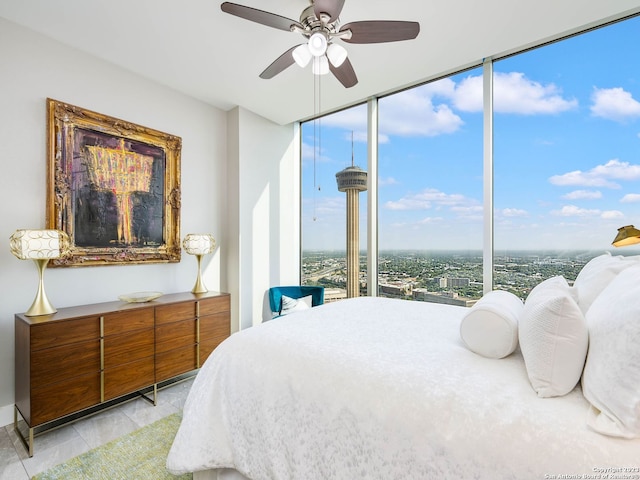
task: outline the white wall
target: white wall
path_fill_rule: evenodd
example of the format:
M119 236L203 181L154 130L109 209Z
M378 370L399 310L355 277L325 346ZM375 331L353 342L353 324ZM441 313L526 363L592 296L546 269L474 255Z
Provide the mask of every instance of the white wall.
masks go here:
M230 206L229 211L229 230L234 237L229 246L233 253L229 257L230 285L240 285L239 291L231 290L233 310L232 328L246 328L261 322L265 314L267 289L273 285L299 284L300 278L299 206L300 202L300 171L297 152L298 148L298 126L280 126L239 107L228 113L228 137Z
M8 239L16 228L45 228L46 146L46 97L52 98L182 137L182 197L181 236L190 232L210 232L218 239L219 249L203 260L204 282L210 290L228 291L221 259L226 257L229 239L227 228L227 204L226 113L145 79L52 41L0 18L0 164L2 171L0 181L0 426L12 422L14 395L14 313L25 311L33 301L37 285L37 271L32 262L20 261L9 252ZM183 253L181 263L47 269L45 277L46 290L51 303L57 307L116 300L119 294L145 290L155 290L167 293L190 290L195 282L196 258Z

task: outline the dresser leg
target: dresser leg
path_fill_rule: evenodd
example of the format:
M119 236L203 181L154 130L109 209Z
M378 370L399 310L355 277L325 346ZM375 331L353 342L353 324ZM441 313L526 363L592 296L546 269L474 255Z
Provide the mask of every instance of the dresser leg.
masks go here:
M143 399L151 403L155 406L157 405L157 384L153 384L153 396L151 397L147 396L147 394L143 393L140 390L138 393Z
M33 452L34 434L34 429L30 427L28 429L28 439L24 436L19 428L18 424L18 420L19 412L16 406L14 404L14 430L19 438L22 442L26 449L28 453L29 457L33 457L34 451Z

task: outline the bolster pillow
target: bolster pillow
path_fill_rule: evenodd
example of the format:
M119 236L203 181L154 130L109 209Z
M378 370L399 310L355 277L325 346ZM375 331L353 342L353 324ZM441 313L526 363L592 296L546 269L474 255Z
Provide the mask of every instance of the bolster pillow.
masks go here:
M515 295L506 291L496 290L487 293L476 303L462 319L460 327L461 338L469 350L488 358L502 358L508 356L516 349L518 342L518 318L524 306L522 300Z

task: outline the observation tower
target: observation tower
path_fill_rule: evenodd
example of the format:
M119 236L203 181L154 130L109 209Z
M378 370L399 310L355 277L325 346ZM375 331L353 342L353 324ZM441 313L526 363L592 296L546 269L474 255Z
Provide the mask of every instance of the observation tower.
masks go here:
M346 248L347 282L347 298L355 297L359 296L359 193L367 190L367 173L358 167L353 165L353 152L352 155L352 165L337 173L336 178L339 192L346 192L347 205L346 220L347 225Z

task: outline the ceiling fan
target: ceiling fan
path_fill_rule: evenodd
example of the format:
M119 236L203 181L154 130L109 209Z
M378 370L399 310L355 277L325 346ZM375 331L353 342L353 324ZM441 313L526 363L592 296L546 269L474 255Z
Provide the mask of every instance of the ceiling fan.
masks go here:
M356 85L358 80L354 70L348 58L346 49L333 41L338 39L344 42L359 44L393 42L417 38L420 28L419 22L378 20L352 22L341 26L339 19L345 0L311 0L311 5L303 10L298 21L265 11L229 2L222 2L221 7L222 11L248 20L281 30L299 33L306 38L306 42L295 46L283 53L260 74L260 78L270 79L295 63L304 67L312 61L313 74L319 75L331 72L346 88Z

